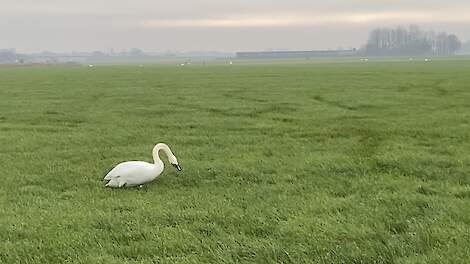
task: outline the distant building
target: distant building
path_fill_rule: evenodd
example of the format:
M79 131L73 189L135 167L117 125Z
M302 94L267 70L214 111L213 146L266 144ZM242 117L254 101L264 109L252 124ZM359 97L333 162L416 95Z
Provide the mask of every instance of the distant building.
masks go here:
M327 57L346 57L359 55L356 49L352 49L350 50L323 50L301 51L268 51L246 52L236 52L236 57L239 59L276 59L297 58L308 59L312 58Z

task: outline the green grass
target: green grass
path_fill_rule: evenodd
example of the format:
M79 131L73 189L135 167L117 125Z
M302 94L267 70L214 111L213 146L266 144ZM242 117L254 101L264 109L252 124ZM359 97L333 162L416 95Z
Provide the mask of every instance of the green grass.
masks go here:
M0 68L0 263L276 263L467 263L470 247L470 60L429 62L303 62L299 63L201 66L128 66ZM158 142L168 142L184 170L178 174L170 165L157 180L141 189L106 189L100 179L117 163L128 160L151 160L152 146Z

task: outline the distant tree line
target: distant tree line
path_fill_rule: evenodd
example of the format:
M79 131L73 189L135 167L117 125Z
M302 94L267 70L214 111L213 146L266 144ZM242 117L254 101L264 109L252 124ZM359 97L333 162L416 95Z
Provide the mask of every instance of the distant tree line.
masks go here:
M14 51L16 50L10 49L0 49L0 63L11 63L21 59L21 56Z
M378 28L371 31L368 42L364 48L364 52L369 55L449 55L454 54L461 48L462 44L458 37L453 34L448 34L444 32L437 33L433 31L422 31L418 26L412 25L407 29L403 27L391 28Z
M459 53L466 54L470 54L470 41L467 42L462 44L462 48L459 51Z

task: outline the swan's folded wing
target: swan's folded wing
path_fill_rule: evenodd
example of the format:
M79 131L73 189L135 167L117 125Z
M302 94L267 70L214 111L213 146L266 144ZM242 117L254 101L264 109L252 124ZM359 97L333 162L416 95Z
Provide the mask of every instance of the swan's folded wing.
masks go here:
M104 180L110 180L114 177L119 176L115 173L115 169L117 168L113 168L110 172L108 172L104 178Z
M114 178L118 177L126 173L127 171L126 167L121 164L123 163L119 164L110 171L108 173L104 178L104 180L110 180Z
M104 178L104 180L110 180L113 178L121 176L126 176L131 175L137 173L139 173L142 166L148 166L149 164L145 162L137 161L128 161L119 164L110 171Z

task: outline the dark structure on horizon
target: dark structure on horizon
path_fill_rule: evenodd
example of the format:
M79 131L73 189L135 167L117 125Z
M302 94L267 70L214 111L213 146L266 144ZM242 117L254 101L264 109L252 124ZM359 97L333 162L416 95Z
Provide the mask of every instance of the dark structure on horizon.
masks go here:
M300 51L268 51L246 52L236 52L236 58L241 59L273 59L300 58L305 59L327 57L344 57L357 56L358 52L355 48L350 50L322 50Z

